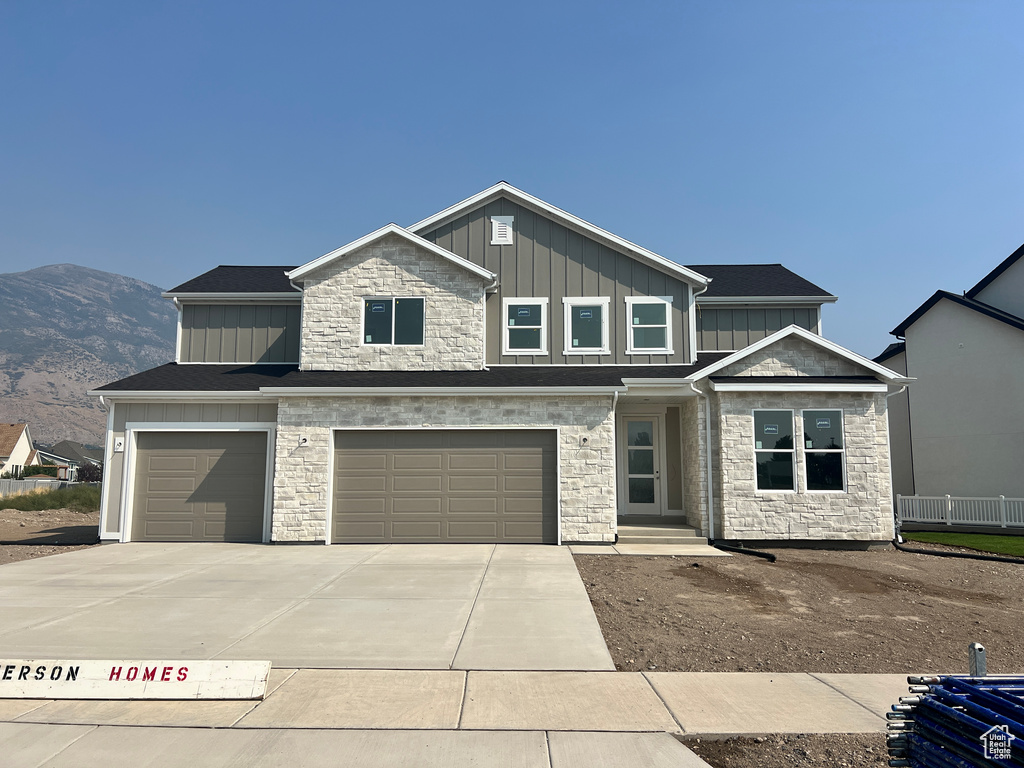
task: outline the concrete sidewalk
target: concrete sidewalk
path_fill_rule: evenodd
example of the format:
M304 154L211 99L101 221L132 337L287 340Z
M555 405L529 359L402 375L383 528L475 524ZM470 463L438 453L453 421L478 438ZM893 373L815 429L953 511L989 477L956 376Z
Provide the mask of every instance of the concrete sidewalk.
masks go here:
M908 691L905 675L883 675L735 673L509 672L434 670L303 670L273 670L267 697L262 701L78 701L0 700L0 722L110 726L203 727L241 729L337 729L634 732L665 732L713 736L782 733L883 733L889 707Z
M4 745L6 766L254 765L335 765L342 755L347 765L512 766L527 768L697 768L705 764L671 735L712 737L790 733L873 733L884 734L888 707L907 693L906 676L784 673L661 673L410 670L276 670L264 701L37 701L0 699L0 740Z

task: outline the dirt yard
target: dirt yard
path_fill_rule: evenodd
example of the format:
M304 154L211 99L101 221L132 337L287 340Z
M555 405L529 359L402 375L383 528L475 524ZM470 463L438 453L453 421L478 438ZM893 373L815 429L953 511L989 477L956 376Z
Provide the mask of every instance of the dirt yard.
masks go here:
M986 646L989 673L1024 673L1024 565L938 557L889 550L868 552L776 549L777 563L745 555L722 558L651 557L580 555L575 558L618 670L743 672L748 671L878 673L967 673L967 645L974 640Z
M681 738L684 744L715 768L804 768L870 768L887 765L888 757L884 736L867 734L831 734L827 735L782 735L752 738L732 738L721 741Z
M67 509L60 509L40 511L23 511L11 509L0 509L0 565L13 562L72 551L97 544L99 512L83 513Z

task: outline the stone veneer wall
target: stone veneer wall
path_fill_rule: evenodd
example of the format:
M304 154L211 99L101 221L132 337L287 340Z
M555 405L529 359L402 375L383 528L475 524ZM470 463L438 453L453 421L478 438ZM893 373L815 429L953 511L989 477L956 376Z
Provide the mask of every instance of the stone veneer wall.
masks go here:
M707 478L705 452L703 448L705 439L705 404L702 398L695 397L684 400L680 405L682 450L684 511L688 525L699 528L703 535L708 535Z
M731 393L717 393L720 426L717 501L723 519L715 535L729 539L889 540L894 536L886 405L885 393ZM804 451L798 445L796 453L797 492L760 491L756 489L756 474L752 409L792 409L799 430L801 409L843 409L847 487L846 492L807 492L804 474L805 464Z
M559 459L562 542L613 542L616 528L614 448L614 424L611 396L422 397L402 396L398 397L290 397L279 399L272 535L274 541L324 541L326 534L326 523L331 504L328 492L328 478L333 461L332 428L388 427L395 428L443 427L455 429L465 427L560 427ZM308 437L308 445L299 447L299 436ZM587 448L579 445L582 436L589 437Z
M303 287L300 369L307 370L452 370L481 369L484 359L484 314L485 286L482 278L396 235L389 235L376 242L341 258L306 277ZM423 297L425 301L424 345L420 346L363 345L360 337L364 298L393 297Z
M796 336L790 336L756 352L744 359L715 373L714 376L854 376L874 373Z

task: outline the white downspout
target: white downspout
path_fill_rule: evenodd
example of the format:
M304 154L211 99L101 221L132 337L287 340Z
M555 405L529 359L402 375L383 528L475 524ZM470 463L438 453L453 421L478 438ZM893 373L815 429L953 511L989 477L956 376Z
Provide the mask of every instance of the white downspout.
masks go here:
M703 398L705 405L705 432L706 457L707 493L708 517L708 528L707 537L709 541L713 543L715 536L713 499L712 447L711 442L711 420L710 397L696 388L693 382L689 380L688 385L699 397Z
M613 394L611 413L613 433L613 465L615 468L615 475L613 485L613 501L615 516L614 534L617 542L618 535L617 526L617 521L619 513L618 496L618 487L620 472L618 457L618 443L615 437L617 430L617 421L616 414L617 402L619 398L619 392L617 389Z
M903 384L899 390L886 394L887 418L887 445L889 453L889 469L890 491L892 494L893 488L893 459L891 451L891 431L889 417L889 408L888 399L906 391L908 384ZM893 493L894 503L897 506L894 509L894 536L897 541L902 543L899 521L900 521L900 512L898 508L899 501Z
M690 305L691 309L691 315L689 319L691 351L689 364L696 363L698 342L696 329L697 325L697 315L699 311L697 307L697 297L708 291L710 284L710 280L700 291L694 292L690 285L691 299Z

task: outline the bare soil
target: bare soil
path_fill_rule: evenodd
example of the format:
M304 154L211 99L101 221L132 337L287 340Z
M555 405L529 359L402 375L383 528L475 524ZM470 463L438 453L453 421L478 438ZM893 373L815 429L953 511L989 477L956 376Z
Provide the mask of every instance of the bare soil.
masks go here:
M84 513L69 509L59 509L39 511L25 511L10 509L0 509L0 565L8 563L77 550L96 545L98 541L99 512Z
M815 734L811 735L780 735L752 738L731 738L721 741L682 738L681 742L715 768L747 768L752 765L761 768L809 768L826 767L869 768L887 765L888 758L884 734Z
M777 563L745 555L722 558L654 557L580 555L575 558L617 669L710 672L820 672L930 674L967 673L967 645L974 640L986 646L989 673L1012 674L1024 672L1024 565L930 556L896 551L847 551L776 549Z

